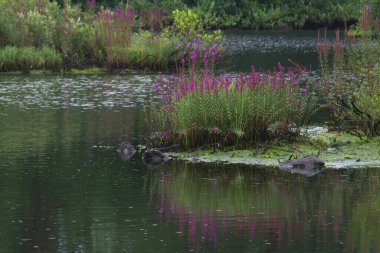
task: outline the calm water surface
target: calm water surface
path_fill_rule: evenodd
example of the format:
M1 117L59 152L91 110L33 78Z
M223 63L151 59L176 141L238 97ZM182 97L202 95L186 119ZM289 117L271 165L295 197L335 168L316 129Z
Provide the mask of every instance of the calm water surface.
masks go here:
M139 161L123 161L116 152L116 146L123 140L130 140L135 143L142 142L148 133L142 109L150 92L149 88L154 75L129 74L117 76L99 75L78 76L0 75L0 252L63 252L264 252L380 252L380 171L375 169L353 170L328 170L311 178L286 173L276 169L219 165L188 164L176 161L170 162L158 168L152 168Z
M252 64L256 69L271 70L280 63L285 66L293 66L288 59L307 68L313 70L318 69L318 59L316 49L318 38L318 31L255 31L234 30L230 31L226 31L226 51L224 60L220 64L221 68L227 71L242 71L246 72L251 70ZM332 31L328 31L326 37L329 44L333 42L336 34Z

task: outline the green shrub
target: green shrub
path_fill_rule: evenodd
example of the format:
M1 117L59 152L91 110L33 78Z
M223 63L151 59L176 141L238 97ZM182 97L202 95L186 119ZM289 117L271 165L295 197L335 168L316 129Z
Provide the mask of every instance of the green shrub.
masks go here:
M337 36L332 48L333 56L333 69L330 71L328 58L330 58L327 42L323 41L318 44L318 51L320 56L322 69L322 94L327 98L326 102L332 113L332 124L334 128L347 131L360 137L364 135L370 138L380 135L380 115L379 111L380 105L380 37L373 37L369 31L371 28L372 18L367 11L370 11L369 6L365 6L363 16L360 20L359 26L362 30L360 39L350 38L348 41L342 42L339 37L339 31L337 31Z

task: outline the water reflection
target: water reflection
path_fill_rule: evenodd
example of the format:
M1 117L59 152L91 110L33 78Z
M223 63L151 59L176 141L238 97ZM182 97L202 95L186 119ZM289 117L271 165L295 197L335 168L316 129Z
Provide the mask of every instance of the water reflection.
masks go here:
M160 220L163 224L173 224L188 242L189 248L199 252L206 252L210 248L216 249L220 252L255 250L267 252L378 252L380 248L378 244L380 228L380 202L378 178L380 173L371 169L360 171L327 171L313 179L285 173L275 169L268 170L256 168L245 169L220 165L209 166L181 164L173 163L171 167L154 173L151 186Z

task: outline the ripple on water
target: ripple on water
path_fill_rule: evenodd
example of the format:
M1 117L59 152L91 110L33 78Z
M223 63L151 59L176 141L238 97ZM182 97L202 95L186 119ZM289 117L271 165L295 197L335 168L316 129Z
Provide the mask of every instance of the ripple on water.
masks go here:
M130 75L119 75L115 76L105 75L98 75L78 76L74 75L67 77L52 75L32 75L28 76L16 75L0 75L0 105L15 105L24 108L46 107L55 108L80 107L86 109L94 109L108 107L133 107L137 104L146 102L147 96L151 89L153 80L157 78L157 75L134 74ZM22 101L22 106L19 102Z
M242 31L231 31L226 33L226 41L227 54L232 54L243 53L249 51L254 51L262 53L293 51L299 51L306 53L315 52L318 39L317 38L317 31ZM330 44L333 42L333 33L329 31L327 39Z

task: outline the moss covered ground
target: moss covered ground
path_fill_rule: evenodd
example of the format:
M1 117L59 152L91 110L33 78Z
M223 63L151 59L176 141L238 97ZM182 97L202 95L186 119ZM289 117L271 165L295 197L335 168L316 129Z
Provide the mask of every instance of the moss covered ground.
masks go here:
M325 161L327 168L350 168L373 167L380 167L380 137L371 139L363 138L361 139L346 133L330 132L322 128L317 131L312 131L300 141L295 143L274 145L275 146L263 146L241 150L197 150L193 152L189 152L173 153L172 155L181 159L200 162L219 162L235 164L244 164L257 165L276 166L282 161L310 155L315 155Z

